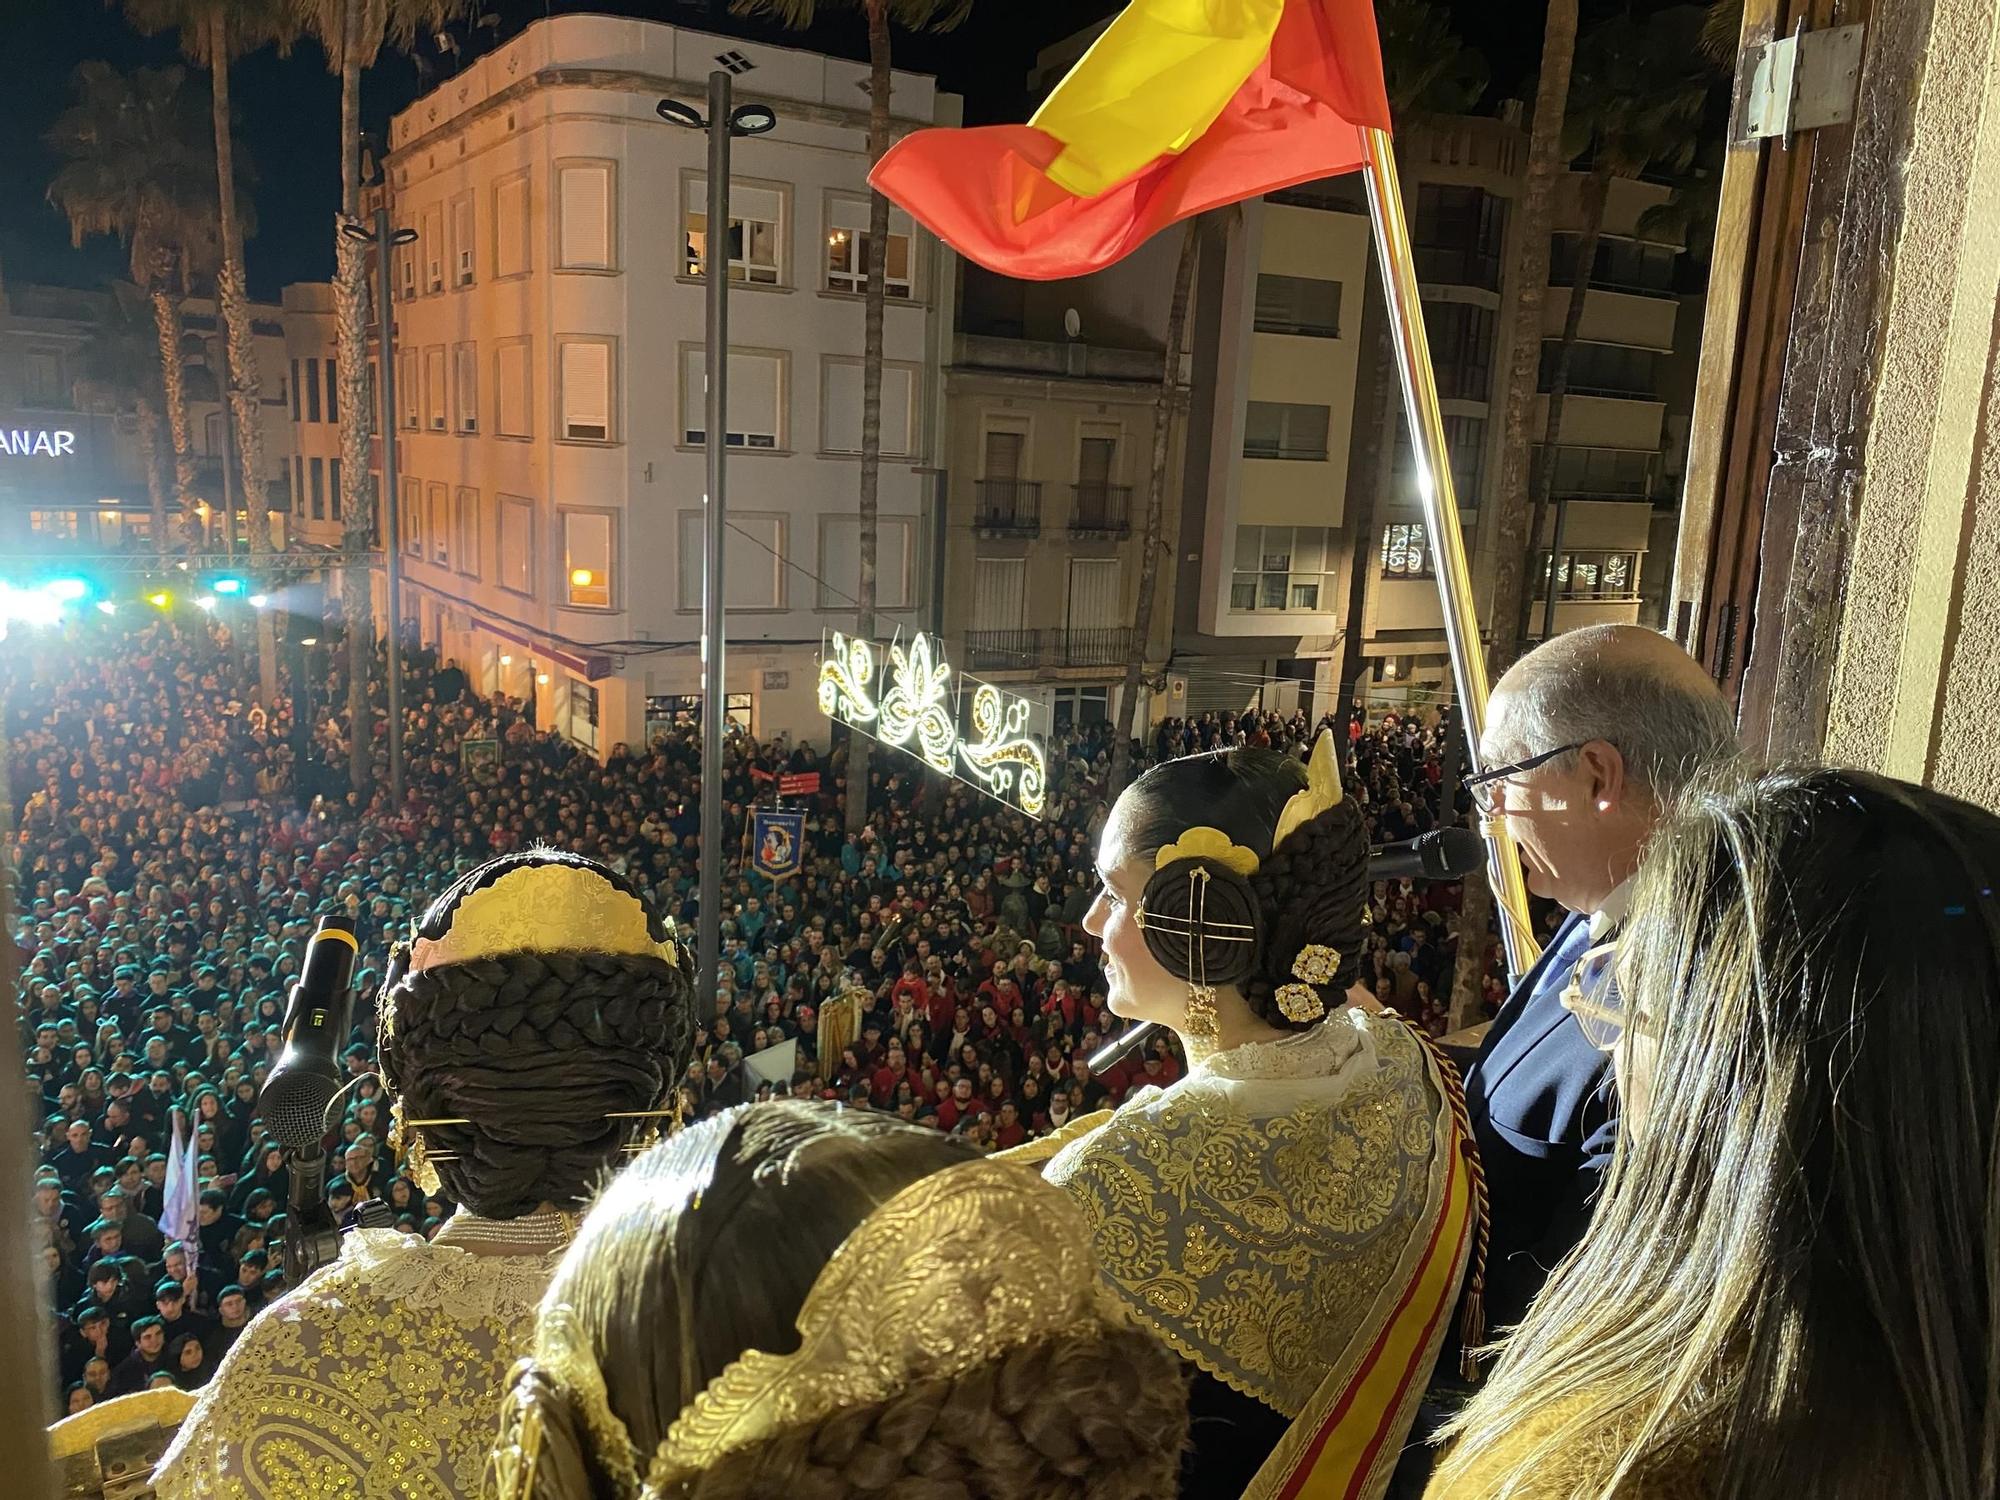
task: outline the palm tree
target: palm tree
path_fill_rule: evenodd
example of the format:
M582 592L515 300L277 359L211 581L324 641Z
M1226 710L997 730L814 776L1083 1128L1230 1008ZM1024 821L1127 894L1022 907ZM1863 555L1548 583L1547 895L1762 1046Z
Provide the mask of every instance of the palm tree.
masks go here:
M205 104L180 67L122 73L101 61L82 63L74 77L75 102L57 119L45 139L63 162L47 190L50 201L68 218L74 245L96 233L115 235L128 247L131 278L151 298L165 421L175 460L175 493L181 520L193 518L197 499L195 462L187 407L181 305L194 275L207 272L214 262L216 179ZM160 525L155 540L164 548L168 531Z
M122 0L127 18L146 35L175 29L184 56L210 71L220 250L216 295L225 332L232 409L252 559L271 552L268 487L265 482L260 403L261 389L244 273L244 227L239 209L230 105L230 68L236 60L271 43L288 46L297 29L285 0ZM271 611L258 611L259 697L268 709L278 696L275 624Z
M1401 156L1413 161L1422 155L1415 149L1434 120L1470 110L1485 92L1489 75L1485 61L1457 35L1449 11L1427 0L1380 0L1376 15L1386 86ZM1337 687L1339 727L1343 731L1362 674L1366 592L1382 527L1382 505L1391 484L1396 450L1393 437L1404 426L1395 409L1398 388L1391 332L1386 318L1382 319L1374 346L1374 399L1371 419L1357 427L1351 473L1367 476L1355 504L1349 530L1352 541L1349 601ZM1405 221L1413 224L1418 173L1399 172Z
M372 776L373 717L368 688L373 651L373 629L369 569L362 559L374 546L369 466L373 400L367 379L367 247L341 231L344 224L359 219L361 211L361 158L360 75L375 63L385 45L407 51L420 35L435 33L471 10L470 0L290 0L294 21L321 42L329 68L341 81L340 161L341 205L334 224L337 375L341 400L341 508L345 562L342 597L347 648L351 786L364 792Z
M1152 630L1160 553L1167 544L1164 537L1164 503L1171 452L1172 427L1182 388L1181 374L1192 279L1198 256L1200 221L1196 218L1185 225L1172 289L1161 380L1156 402L1145 519L1140 538L1141 555L1134 628L1128 645L1110 777L1112 795L1123 787L1130 770L1132 740L1145 656Z
M1614 177L1636 178L1652 166L1682 174L1694 163L1698 132L1715 78L1697 50L1705 15L1699 6L1683 5L1653 14L1642 22L1619 14L1591 29L1578 49L1563 149L1572 159L1588 151L1591 163L1580 190L1582 217L1565 320L1550 374L1541 461L1533 473L1533 504L1527 532L1529 548L1539 550L1555 483L1557 454L1571 362L1579 332ZM1523 587L1515 635L1524 641L1529 633L1530 591Z
M889 229L889 204L880 193L871 194L867 275L864 304L864 360L859 500L859 566L856 635L871 640L876 630L877 506L880 463L880 398L884 352L883 324L886 295L886 247ZM959 26L970 12L972 0L731 0L734 12L772 16L790 30L804 30L812 25L820 9L859 9L865 17L870 60L868 147L870 163L877 162L890 146L891 23L906 30L946 31ZM862 752L857 765L851 748L848 768L846 822L849 833L858 832L866 822L867 746L855 740Z
M113 286L111 299L102 312L84 352L84 382L116 411L135 416L150 504L155 550L164 555L167 545L167 503L160 462L163 390L155 324L140 289L121 283Z

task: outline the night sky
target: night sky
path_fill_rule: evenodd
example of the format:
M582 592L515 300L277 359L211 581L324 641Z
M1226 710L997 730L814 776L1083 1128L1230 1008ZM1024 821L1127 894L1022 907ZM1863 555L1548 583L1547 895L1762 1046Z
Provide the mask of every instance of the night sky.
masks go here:
M104 58L123 68L166 65L178 59L173 37L142 38L100 0L0 0L0 93L10 134L0 158L0 272L8 280L90 286L125 273L124 251L103 237L76 252L69 247L67 224L45 199L55 162L41 137L69 100L71 71L86 58ZM255 164L258 233L246 249L252 293L272 299L287 281L327 279L331 273L330 217L338 198L338 89L316 44L304 42L286 59L268 50L241 63L230 74L238 121L238 150ZM967 123L1025 118L1025 78L1037 49L1116 8L1119 0L978 0L969 22L946 36L896 34L897 66L937 74L943 87L967 96ZM566 3L562 0L490 0L485 9L499 24L472 31L472 57L542 15L580 12L630 15L863 58L866 37L854 12L835 6L803 38L730 16L721 0L641 0L641 4ZM1467 38L1490 58L1497 97L1516 90L1534 60L1542 8L1538 0L1454 5ZM390 116L450 72L453 62L425 44L433 74L425 85L410 58L390 56L363 77L364 111L369 128L380 130Z

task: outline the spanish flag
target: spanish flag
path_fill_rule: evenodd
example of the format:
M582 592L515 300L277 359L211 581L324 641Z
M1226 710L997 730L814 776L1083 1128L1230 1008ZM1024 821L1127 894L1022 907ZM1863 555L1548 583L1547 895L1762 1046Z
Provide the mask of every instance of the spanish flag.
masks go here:
M1081 276L1113 264L1165 226L1208 209L1357 168L1366 158L1365 130L1390 124L1371 0L1133 0L1057 87L1029 124L917 131L889 149L870 175L874 186L961 254L997 272L1026 280Z

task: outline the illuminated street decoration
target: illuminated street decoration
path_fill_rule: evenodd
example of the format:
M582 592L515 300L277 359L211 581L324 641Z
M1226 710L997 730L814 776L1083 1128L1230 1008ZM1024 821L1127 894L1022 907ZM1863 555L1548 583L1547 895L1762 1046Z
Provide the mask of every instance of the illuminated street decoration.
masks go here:
M886 649L886 676L882 670L883 647L831 631L823 639L818 681L820 710L832 719L870 732L883 742L1033 817L1040 817L1046 805L1047 775L1044 747L1028 730L1038 706L994 685L962 677L954 689L953 672L940 643L921 633L893 641ZM960 733L959 723L968 724L969 734Z

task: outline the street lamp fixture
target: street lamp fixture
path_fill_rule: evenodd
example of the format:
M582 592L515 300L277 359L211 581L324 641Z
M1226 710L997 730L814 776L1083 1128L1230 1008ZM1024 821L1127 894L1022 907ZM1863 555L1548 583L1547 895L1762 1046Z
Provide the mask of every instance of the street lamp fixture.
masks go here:
M776 127L777 115L768 104L748 103L735 107L727 116L728 132L733 136L752 136L767 133ZM710 120L692 106L674 99L663 98L657 102L656 111L663 120L691 129L708 130Z

